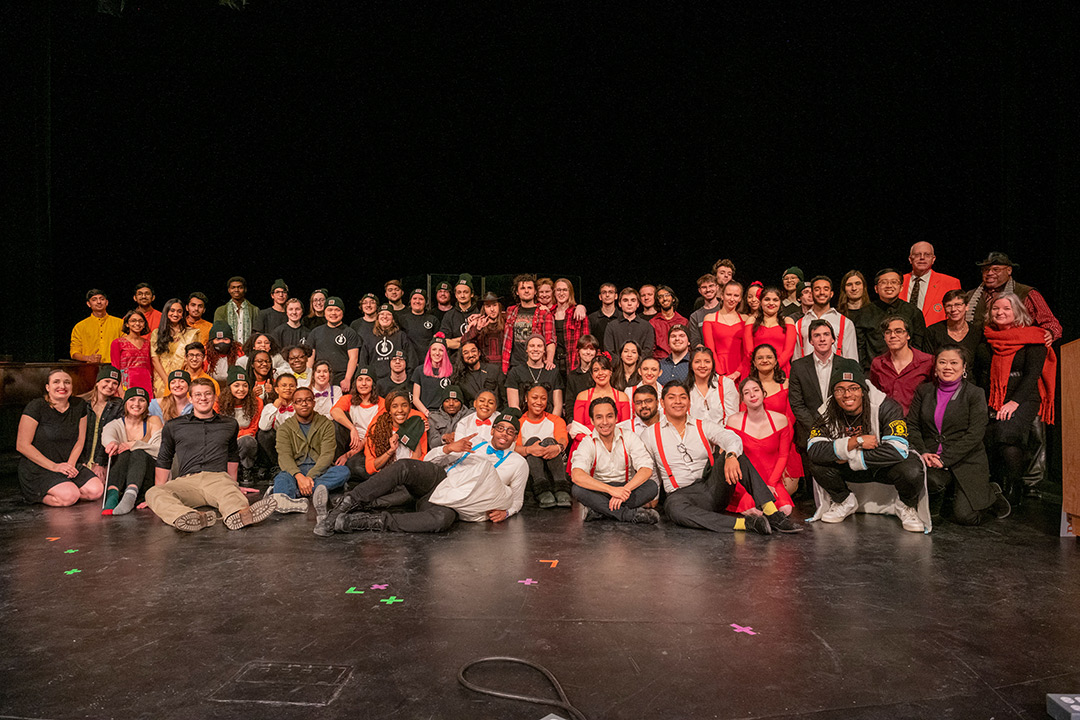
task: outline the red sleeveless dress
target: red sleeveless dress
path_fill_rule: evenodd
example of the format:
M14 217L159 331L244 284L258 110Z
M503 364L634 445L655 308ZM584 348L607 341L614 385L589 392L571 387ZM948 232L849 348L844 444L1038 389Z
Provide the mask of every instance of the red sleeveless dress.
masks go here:
M741 320L734 324L729 325L714 320L704 322L702 329L704 344L713 351L715 358L715 371L722 376L737 372L742 373L745 353L744 346L744 324Z
M764 438L757 438L745 433L746 415L744 414L741 428L729 428L739 435L743 443L744 454L768 485L774 494L777 507L793 505L793 501L783 484L781 478L788 461L788 454L792 448L793 426L789 423L786 427L777 431L771 415L767 416L774 433ZM754 500L743 488L742 484L737 484L727 509L732 512L742 513L754 507Z
M747 372L741 376L744 377L748 376L753 349L762 344L769 344L774 348L777 354L777 360L785 375L790 375L790 366L795 348L797 331L793 325L789 327L784 324L772 327L760 326L756 332L752 332L752 326L746 328L744 347L746 358L744 366Z

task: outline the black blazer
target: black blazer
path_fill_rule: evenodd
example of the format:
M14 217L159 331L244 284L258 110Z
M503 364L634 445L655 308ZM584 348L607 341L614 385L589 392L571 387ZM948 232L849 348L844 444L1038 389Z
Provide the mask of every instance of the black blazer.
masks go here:
M909 409L907 420L909 442L912 450L919 453L936 453L938 446L942 446L941 461L955 476L958 488L967 496L974 511L988 508L994 500L989 485L989 462L983 442L988 422L987 400L983 389L965 380L946 407L942 422L942 432L938 432L934 419L937 406L937 385L932 382L923 383L917 389Z

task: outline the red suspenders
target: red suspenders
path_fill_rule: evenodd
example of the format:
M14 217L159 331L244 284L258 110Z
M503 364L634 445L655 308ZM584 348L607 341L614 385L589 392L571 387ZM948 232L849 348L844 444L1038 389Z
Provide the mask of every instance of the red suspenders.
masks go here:
M658 421L654 426L655 440L662 464L667 474L672 485L675 489L679 488L666 458L661 437L660 424ZM714 465L714 458L711 445L707 440L704 433L701 420L696 420L695 423L701 440L707 452L710 466Z
M629 482L630 477L629 468L629 462L628 453L625 446L625 439L620 435L624 456L625 478L625 482ZM596 440L594 436L593 440L594 444L594 459L590 471L590 475L594 475L595 471L597 458L596 453Z

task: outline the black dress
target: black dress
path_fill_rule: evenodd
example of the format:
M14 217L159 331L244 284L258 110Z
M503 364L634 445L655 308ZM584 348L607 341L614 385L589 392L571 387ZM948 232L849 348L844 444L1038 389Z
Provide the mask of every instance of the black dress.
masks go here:
M32 400L22 413L38 422L32 443L37 450L48 459L57 463L68 462L73 448L80 439L80 422L87 412L87 404L80 398L72 397L68 409L62 413L52 408L44 398ZM21 490L26 501L40 503L52 487L65 482L72 482L80 487L95 477L94 473L84 466L79 466L79 474L73 479L61 473L47 470L23 456L19 461L18 474Z
M957 344L965 348L968 353L969 361L974 359L983 335L968 321L968 332L962 341L955 341L948 333L948 321L946 320L930 325L926 331L926 352L936 355L941 346L947 344Z

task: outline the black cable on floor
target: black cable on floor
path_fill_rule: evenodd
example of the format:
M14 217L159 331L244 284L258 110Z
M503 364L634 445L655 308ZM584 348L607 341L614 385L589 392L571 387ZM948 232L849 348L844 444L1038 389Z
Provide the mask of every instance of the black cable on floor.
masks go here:
M496 697L561 708L570 714L574 720L589 720L586 716L569 703L568 699L560 684L552 673L542 666L523 659L499 656L481 658L465 664L459 671L458 676L459 683L466 688L479 693ZM560 701L503 692L477 686L465 678L466 671L477 665L491 662L506 662L524 665L540 672L547 678L559 696Z

